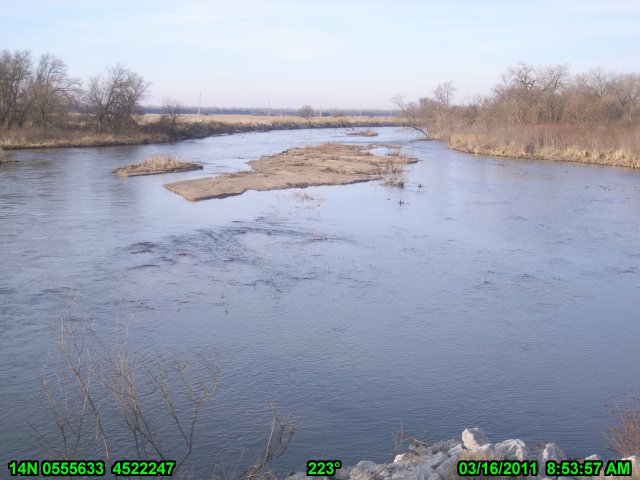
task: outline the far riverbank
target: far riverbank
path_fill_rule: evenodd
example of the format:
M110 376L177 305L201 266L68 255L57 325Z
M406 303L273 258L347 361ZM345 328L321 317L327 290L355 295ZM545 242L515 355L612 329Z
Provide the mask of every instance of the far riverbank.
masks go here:
M170 124L162 121L161 115L149 114L137 118L138 126L136 130L123 133L97 133L83 129L80 125L76 128L42 130L26 127L0 133L0 148L7 150L52 148L93 147L148 144L153 143L169 143L183 140L205 138L211 136L258 131L289 130L308 128L371 128L403 125L403 119L395 117L315 117L308 120L292 116L218 115L199 116L195 115L182 115L178 123Z

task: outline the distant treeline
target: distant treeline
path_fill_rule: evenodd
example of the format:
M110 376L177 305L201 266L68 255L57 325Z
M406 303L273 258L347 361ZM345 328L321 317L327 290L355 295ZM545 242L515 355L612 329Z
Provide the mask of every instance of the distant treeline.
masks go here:
M640 74L607 71L601 68L595 68L585 73L571 75L567 65L562 64L534 67L526 63L521 63L504 71L490 94L473 98L461 104L453 104L455 88L452 82L439 84L430 96L406 104L402 97L396 97L395 102L411 126L429 138L447 140L450 147L470 152L529 158L545 158L640 167Z
M250 108L230 107L226 108L220 107L203 107L199 109L201 115L221 115L219 114L232 115L285 116L296 116L300 115L300 108ZM401 115L400 110L396 109L389 110L375 109L334 109L314 110L316 116L320 115L330 117L336 117L349 116L356 117L360 116L365 117L396 117ZM166 106L144 106L142 112L152 114L164 114L166 111ZM181 110L183 114L198 114L198 106L182 106Z

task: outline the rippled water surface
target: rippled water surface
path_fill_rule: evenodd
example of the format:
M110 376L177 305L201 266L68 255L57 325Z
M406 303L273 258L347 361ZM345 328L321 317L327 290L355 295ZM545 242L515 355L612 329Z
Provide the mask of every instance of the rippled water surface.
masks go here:
M169 145L11 152L14 162L0 166L0 458L37 458L45 449L28 425L50 432L51 417L39 380L56 346L50 329L70 299L79 303L74 310L92 316L102 329L131 316L130 344L142 363L155 357L215 353L222 375L219 392L203 412L192 463L199 469L222 457L227 465L242 464L267 436L270 420L268 402L304 420L279 468L301 470L308 458L339 458L350 464L362 458L383 461L393 445L392 433L400 430L427 440L458 437L464 427L480 426L492 440L556 441L569 455L607 454L603 430L612 423L604 408L610 396L640 388L640 173L627 170L574 164L486 158L449 151L440 143L420 141L404 130L389 128L373 139L348 138L346 130L304 130L226 136ZM294 146L329 141L397 143L422 161L408 168L405 190L388 189L377 182L297 190L247 193L239 197L191 203L161 187L166 182L247 168L246 161ZM127 178L112 175L111 168L137 161L152 153L168 153L205 163L205 171ZM294 195L307 192L313 200Z

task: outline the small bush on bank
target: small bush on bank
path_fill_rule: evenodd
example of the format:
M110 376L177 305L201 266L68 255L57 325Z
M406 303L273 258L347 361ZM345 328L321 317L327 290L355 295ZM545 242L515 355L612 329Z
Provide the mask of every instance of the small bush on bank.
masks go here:
M612 405L608 406L608 411L614 418L616 425L608 430L607 434L607 438L612 449L624 457L635 455L640 455L640 397L635 397L628 393L625 396L625 401L621 406L614 398Z

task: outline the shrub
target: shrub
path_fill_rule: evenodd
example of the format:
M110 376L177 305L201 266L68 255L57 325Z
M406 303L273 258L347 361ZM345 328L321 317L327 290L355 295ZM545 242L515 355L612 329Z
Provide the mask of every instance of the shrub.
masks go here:
M76 459L97 455L110 462L117 457L138 460L151 458L176 460L175 474L176 478L187 478L193 472L188 460L196 446L194 433L200 422L203 407L216 394L221 373L209 355L201 355L192 363L180 358L167 362L161 358L143 360L129 343L130 336L129 327L116 321L113 330L99 332L93 320L84 315L76 316L71 304L62 316L52 338L57 341L58 348L53 371L46 370L41 380L57 433L52 435L36 434L50 447L48 454L65 459ZM280 417L272 404L271 428L265 447L248 469L235 475L235 479L273 478L267 466L286 451L297 427L290 416ZM220 465L210 465L214 471L219 470Z
M614 398L611 405L607 407L608 411L614 418L616 425L609 429L606 436L612 449L624 457L635 455L640 455L640 398L627 393L625 396L625 402L621 406Z

